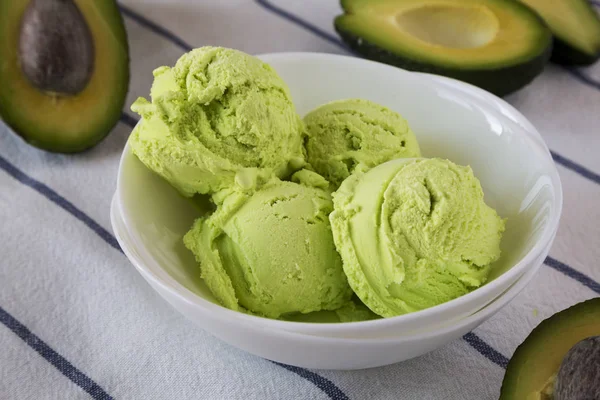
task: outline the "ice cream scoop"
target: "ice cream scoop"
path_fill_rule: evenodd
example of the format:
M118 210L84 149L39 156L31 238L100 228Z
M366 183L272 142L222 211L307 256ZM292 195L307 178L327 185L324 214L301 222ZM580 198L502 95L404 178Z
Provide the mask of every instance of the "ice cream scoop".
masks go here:
M347 179L333 195L335 209L330 216L336 246L342 257L344 269L353 290L370 309L381 316L390 317L428 308L466 294L486 281L492 263L500 257L500 243L505 223L492 208L485 204L482 188L470 167L463 167L443 159L397 159L380 165L365 172L357 171Z
M323 310L335 310L346 304L352 293L343 271L341 259L335 248L328 217L333 208L329 192L319 187L307 186L307 182L316 182L318 186L327 185L327 181L310 171L299 171L292 178L293 182L272 179L253 194L233 189L219 194L220 205L210 217L198 219L184 238L184 243L195 255L200 265L201 275L218 301L230 309L250 312L272 318L278 318L291 313L306 313Z
M191 196L196 193L212 193L232 185L241 170L254 170L254 176L286 176L303 165L302 143L303 135L302 122L297 115L287 86L269 65L252 56L236 50L212 47L202 47L183 55L173 67L161 67L155 70L150 102L140 97L131 107L143 117L130 137L130 144L135 155L148 167L168 181L184 195Z
M373 167L391 159L422 156L414 134L409 127L406 120L397 113L383 106L367 100L350 99L337 101L322 105L305 116L304 120L308 136L305 145L307 160L314 170L331 182L333 189L337 189L343 180L349 176L359 164L368 167Z

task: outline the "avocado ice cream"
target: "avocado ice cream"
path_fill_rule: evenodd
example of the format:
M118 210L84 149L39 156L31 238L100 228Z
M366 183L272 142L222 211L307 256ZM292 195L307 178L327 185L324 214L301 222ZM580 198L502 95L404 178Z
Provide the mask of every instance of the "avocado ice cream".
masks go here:
M230 186L240 174L249 169L256 173L247 175L269 177L272 173L282 178L303 165L303 128L286 85L270 66L256 58L236 50L213 47L204 47L191 51L180 58L174 67L160 67L155 70L150 102L140 97L131 108L143 117L128 140L134 154L149 168L167 180L185 196L191 196L196 193L212 193Z
M230 309L266 317L305 322L354 322L394 316L431 307L464 294L486 282L491 265L500 255L499 245L505 222L483 201L482 188L470 169L439 159L423 160L415 136L402 116L376 103L358 99L342 100L322 105L305 116L304 124L297 114L287 86L268 64L237 50L204 46L182 56L173 67L156 68L149 101L140 97L131 108L142 116L128 141L133 152L147 167L162 177L185 196L208 194L215 209L195 222L183 240L199 262L201 276L217 300Z
M395 112L371 101L358 99L350 99L331 102L317 108L304 117L308 137L305 146L308 162L314 170L330 181L334 190L350 175L359 163L370 168L392 159L422 156L414 134L410 129L405 119Z
M399 159L387 162L365 172L357 171L345 181L333 196L335 209L330 216L335 243L343 259L344 271L353 290L370 309L381 316L389 317L424 309L456 298L483 284L486 280L492 263L500 257L500 242L505 223L494 210L485 204L481 185L469 167L463 167L441 159L424 159L408 160Z
M218 194L219 205L213 215L197 220L184 238L184 243L195 255L200 265L201 276L217 299L225 306L234 310L245 311L272 318L279 318L291 313L306 313L324 310L334 310L346 305L352 293L343 271L341 259L335 248L328 216L333 208L330 193L322 188L328 183L316 173L302 170L293 175L291 182L273 178L253 193L230 189Z

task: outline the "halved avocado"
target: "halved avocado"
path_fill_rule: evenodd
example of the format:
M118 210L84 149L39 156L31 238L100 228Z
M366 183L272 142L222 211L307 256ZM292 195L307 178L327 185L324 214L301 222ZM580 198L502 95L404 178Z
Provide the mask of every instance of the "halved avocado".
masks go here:
M447 76L471 83L499 95L508 94L526 85L541 72L550 55L552 43L551 33L537 14L526 6L514 0L341 0L345 13L334 20L335 28L345 42L354 50L367 58L386 63L410 70L428 72Z
M551 59L556 63L571 65L588 65L596 61L600 56L600 18L588 0L520 0L539 13L549 26L555 37L555 43Z
M552 316L539 324L516 350L508 365L502 386L500 400L548 400L553 399L556 378L567 353L577 344L587 338L600 335L600 298L596 298L577 304ZM583 369L590 369L583 365Z
M0 115L13 130L31 144L46 150L65 153L81 151L93 146L105 137L119 119L128 88L129 76L129 62L127 36L119 9L114 0L12 0L0 2Z

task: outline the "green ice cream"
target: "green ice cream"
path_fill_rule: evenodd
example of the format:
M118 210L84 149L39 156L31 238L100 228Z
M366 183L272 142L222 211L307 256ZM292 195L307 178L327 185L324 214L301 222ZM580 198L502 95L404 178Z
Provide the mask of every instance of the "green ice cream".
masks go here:
M131 107L143 117L129 139L134 153L145 165L167 180L183 194L189 196L198 193L212 193L232 185L239 173L249 170L254 173L245 175L256 178L262 176L266 179L273 173L282 178L303 165L302 134L302 122L296 113L287 86L269 65L245 53L225 48L203 47L183 55L173 68L161 67L154 71L155 78L151 91L152 103L141 97ZM252 185L251 181L241 179L244 184Z
M398 114L378 104L365 100L352 99L336 101L322 105L305 116L304 120L308 136L305 146L308 162L316 171L330 181L334 190L350 175L358 164L371 168L394 158L420 157L420 150L415 136L404 119Z
M483 192L480 184L469 167L463 167L446 160L434 159L401 160L386 162L366 172L358 171L347 179L333 196L335 210L330 216L336 246L342 257L345 272L353 290L370 309L381 316L389 317L424 309L450 300L465 294L484 283L490 271L490 265L500 257L500 242L505 223L495 211L484 203Z
M306 182L316 182L319 186L328 185L324 179L309 171L299 171L291 179L300 183L283 181L273 178L252 195L231 189L219 194L220 205L210 217L198 219L184 238L184 243L195 255L200 264L201 275L216 298L225 306L234 310L247 311L271 318L278 318L290 313L306 313L323 310L334 310L344 305L349 299L352 293L342 269L342 262L335 248L328 217L333 207L329 193L321 188L308 186Z
M185 195L209 194L216 209L193 224L183 241L199 262L201 276L218 301L230 309L272 318L310 322L347 322L394 316L427 308L460 296L485 283L492 263L497 260L504 221L484 202L482 188L470 169L439 159L414 159L422 156L414 134L400 115L371 101L355 99L337 101L320 106L304 118L306 129L296 112L287 86L270 66L247 54L230 49L203 46L182 56L173 67L156 68L149 101L140 97L131 108L143 117L128 140L134 154L148 167Z

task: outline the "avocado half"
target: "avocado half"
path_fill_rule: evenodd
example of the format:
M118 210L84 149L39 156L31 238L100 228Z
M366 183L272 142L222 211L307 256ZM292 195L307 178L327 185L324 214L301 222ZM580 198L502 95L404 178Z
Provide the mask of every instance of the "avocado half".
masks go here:
M597 349L595 353L588 352L589 358L581 357L581 351L578 347L591 347L578 345L587 339L600 335L600 298L596 298L577 304L550 317L539 324L516 350L507 367L501 391L500 400L548 400L555 399L555 388L564 384L573 385L572 381L556 385L557 376L562 379L558 370L570 371L567 375L573 375L573 370L600 373L600 353ZM595 382L596 387L591 387L582 379L578 379L579 384L585 384L589 386L572 389L580 392L594 390L600 391L600 379ZM578 365L569 365L573 360L577 361ZM587 399L596 397L576 397ZM598 363L585 365L586 362Z
M119 9L114 0L12 0L0 2L0 116L15 132L32 145L50 151L68 153L82 151L95 145L107 135L119 119L128 89L129 75L129 62L127 36Z
M411 70L439 74L468 82L501 96L519 89L533 80L543 69L551 53L552 43L551 33L539 16L528 7L514 0L342 0L341 4L345 13L334 20L336 30L351 49L367 58Z
M570 65L588 65L594 63L600 56L600 18L588 0L521 0L540 14L550 28L555 37L555 43L551 58L555 63Z

